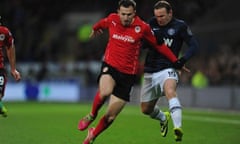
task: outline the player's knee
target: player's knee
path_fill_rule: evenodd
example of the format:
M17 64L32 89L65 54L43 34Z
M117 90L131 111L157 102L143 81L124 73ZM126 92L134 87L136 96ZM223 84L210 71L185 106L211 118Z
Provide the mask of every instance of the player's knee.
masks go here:
M101 90L100 92L99 90L99 94L101 98L105 98L111 95L111 92L109 92L105 90Z

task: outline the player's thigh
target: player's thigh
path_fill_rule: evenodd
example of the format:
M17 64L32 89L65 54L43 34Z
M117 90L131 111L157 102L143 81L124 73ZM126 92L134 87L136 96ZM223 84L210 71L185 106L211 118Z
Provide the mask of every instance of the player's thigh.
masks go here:
M159 98L157 95L159 95L159 92L155 90L158 90L154 88L156 87L154 82L153 79L153 74L147 73L144 74L143 84L141 88L140 99L141 103L147 103L155 100ZM158 86L160 87L159 84Z
M0 97L1 99L4 95L6 85L7 81L7 79L4 73L0 72Z
M99 81L99 85L100 95L106 96L106 95L110 96L113 91L115 85L115 81L114 80L110 74L103 74L102 76L101 74Z
M157 82L154 82L160 84L161 88L162 94L167 96L167 98L170 94L170 96L174 95L172 93L176 90L176 86L179 78L178 77L177 71L175 69L169 68L167 69L165 69L159 72L160 73L155 73L154 80Z
M164 86L164 92L166 96L168 99L172 98L176 96L176 92L177 82L175 79L167 79L166 81L165 79Z

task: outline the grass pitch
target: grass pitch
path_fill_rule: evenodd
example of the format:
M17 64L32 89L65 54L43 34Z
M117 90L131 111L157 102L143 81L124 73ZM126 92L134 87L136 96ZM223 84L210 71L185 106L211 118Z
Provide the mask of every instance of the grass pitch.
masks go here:
M87 133L87 131L82 132L77 130L78 120L90 111L91 106L90 104L76 103L52 103L20 102L18 103L5 103L5 105L8 109L9 113L7 118L0 117L0 144L81 144ZM240 112L218 111L184 109L183 114L183 128L184 132L183 141L177 143L186 144L235 144L240 142ZM171 144L175 143L172 128L172 120L169 124L169 132L166 138L161 137L159 129L159 123L141 114L139 106L127 105L122 112L111 126L95 140L94 144ZM105 110L105 106L101 110L98 117L91 126L95 126L98 120Z

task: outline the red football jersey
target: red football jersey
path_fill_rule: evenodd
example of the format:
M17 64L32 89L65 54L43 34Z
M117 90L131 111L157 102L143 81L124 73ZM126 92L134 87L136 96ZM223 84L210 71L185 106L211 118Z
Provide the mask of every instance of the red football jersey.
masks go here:
M5 46L10 47L13 43L13 38L11 33L8 28L4 27L5 26L0 26L0 68L3 68L4 66L4 62L3 49Z
M157 48L159 52L163 53L165 55L173 62L177 60L177 59L171 51L164 45L157 45L157 42L155 37L153 34L149 25L143 21L137 16L135 17L133 22L130 26L126 27L123 26L120 21L120 17L116 14L115 13L111 14L107 17L102 19L92 27L94 30L103 29L108 29L109 31L109 39L108 44L105 51L104 57L104 61L121 72L128 74L136 74L138 70L139 62L138 58L139 58L140 51L142 40L143 39L145 39Z

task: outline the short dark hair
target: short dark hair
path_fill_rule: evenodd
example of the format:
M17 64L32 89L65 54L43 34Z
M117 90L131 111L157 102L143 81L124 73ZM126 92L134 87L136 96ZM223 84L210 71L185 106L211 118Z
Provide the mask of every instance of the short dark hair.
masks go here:
M118 4L118 8L120 8L122 6L128 8L130 6L131 6L135 9L133 10L136 10L136 2L133 0L120 0Z
M172 10L172 5L171 7L170 3L166 2L168 1L162 0L160 1L159 1L154 5L154 9L166 8L166 9L169 14L170 10Z

